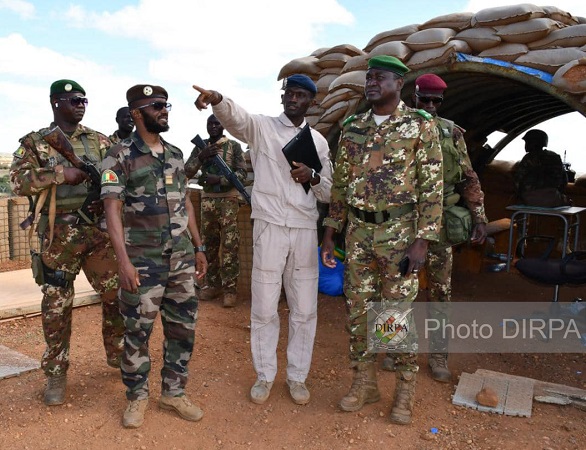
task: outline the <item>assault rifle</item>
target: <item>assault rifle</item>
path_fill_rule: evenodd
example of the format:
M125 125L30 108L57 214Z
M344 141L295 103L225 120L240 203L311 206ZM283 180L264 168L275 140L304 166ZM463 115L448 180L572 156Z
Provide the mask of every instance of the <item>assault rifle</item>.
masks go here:
M76 168L81 170L87 174L91 183L88 189L88 194L83 204L78 212L87 223L96 223L99 215L89 209L90 205L95 201L99 200L101 187L101 175L99 170L90 161L82 159L76 155L72 146L66 136L57 125L54 128L41 133L44 140Z
M236 175L230 168L218 153L211 158L211 162L215 165L222 175L238 190L245 200L250 206L251 203L251 198L245 188ZM206 145L202 138L197 134L191 141L201 150L205 149Z

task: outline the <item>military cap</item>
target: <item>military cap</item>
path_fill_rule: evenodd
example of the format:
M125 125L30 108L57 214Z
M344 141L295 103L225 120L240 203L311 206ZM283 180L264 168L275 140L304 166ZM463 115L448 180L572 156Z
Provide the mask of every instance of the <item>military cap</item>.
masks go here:
M442 78L434 74L425 74L418 77L415 81L415 88L416 92L423 91L427 93L442 94L447 87L447 85Z
M548 144L548 137L547 133L541 130L537 129L532 129L527 132L522 138L522 139L526 141L528 140L540 142L545 146Z
M79 92L85 96L86 94L85 90L76 82L72 80L66 79L62 79L56 81L51 84L50 91L50 96L66 93L75 92Z
M126 94L126 98L129 105L134 102L139 100L146 99L162 98L166 100L168 99L168 93L164 88L160 86L144 84L140 84L129 88Z
M403 76L411 70L405 65L396 57L383 55L373 57L368 60L368 68L390 71L399 75Z
M290 76L285 79L283 85L283 89L290 87L300 87L310 91L314 96L317 92L317 87L311 78L305 75L301 74L295 74Z

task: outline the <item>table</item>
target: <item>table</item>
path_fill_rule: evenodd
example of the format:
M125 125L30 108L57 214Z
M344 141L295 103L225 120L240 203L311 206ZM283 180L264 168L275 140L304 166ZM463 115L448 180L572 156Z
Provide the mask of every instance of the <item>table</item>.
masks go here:
M562 258L565 257L570 231L575 228L574 239L572 250L578 250L580 219L580 213L586 211L586 207L581 207L565 206L552 208L536 207L525 205L511 205L505 208L513 212L511 219L509 231L509 239L507 256L506 271L509 272L512 258L513 246L513 234L515 223L518 221L521 225L521 230L518 237L519 240L526 236L527 222L528 216L532 215L545 216L552 216L560 218L564 224L564 230L562 252Z

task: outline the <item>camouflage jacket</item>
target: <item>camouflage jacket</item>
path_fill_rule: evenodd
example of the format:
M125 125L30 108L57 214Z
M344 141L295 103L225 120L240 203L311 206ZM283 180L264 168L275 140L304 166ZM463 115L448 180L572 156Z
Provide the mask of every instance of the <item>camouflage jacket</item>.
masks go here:
M564 193L567 182L567 176L560 156L556 152L544 149L527 153L517 165L514 172L515 183L519 196L525 192L545 188L554 188Z
M188 216L185 208L187 181L184 170L183 154L180 149L162 140L164 148L164 155L160 156L152 152L135 131L129 138L111 148L103 162L101 199L115 199L123 201L123 219L126 244L130 247L141 248L143 253L150 251L157 252L159 257L163 253L177 250L176 245L187 230ZM129 250L129 257L137 256Z
M116 144L122 141L123 140L118 134L118 130L115 130L109 137L109 138L112 143L112 144Z
M220 185L211 185L206 182L206 176L209 174L218 175L220 172L211 160L206 161L203 165L198 158L201 151L198 147L194 147L189 158L185 164L185 171L188 179L193 178L201 167L201 173L198 182L203 188L204 193L210 196L239 196L239 193L225 177L220 175ZM223 136L215 143L223 148L220 155L236 176L239 181L244 182L247 176L246 164L241 146L237 141L231 140ZM204 140L207 146L209 139Z
M452 195L457 196L454 200L449 202L449 204L454 204L458 201L458 197L461 196L467 208L471 211L474 223L487 223L488 221L485 213L484 202L484 194L481 188L479 179L471 164L463 134L463 130L451 121L440 117L436 117L442 151L443 165L444 195L444 203L446 203L446 197Z
M57 208L57 212L71 212L77 210L83 203L87 195L89 184L85 183L73 186L58 183L55 167L59 165L66 167L71 167L70 163L47 143L41 136L42 131L52 128L56 125L52 123L49 128L44 128L36 132L32 132L20 139L21 146L14 152L10 172L11 188L15 194L25 196L36 195L56 184ZM73 134L68 139L72 144L75 154L82 158L86 157L99 168L102 160L111 144L109 140L105 135L79 124ZM47 201L44 208L48 208Z
M374 212L387 210L391 206L414 204L417 217L417 230L416 237L437 242L441 221L443 188L442 175L442 157L437 128L433 119L425 118L416 110L407 106L401 101L393 115L377 127L371 111L347 119L340 138L333 178L329 215L324 221L324 225L333 227L340 233L347 219L348 206Z

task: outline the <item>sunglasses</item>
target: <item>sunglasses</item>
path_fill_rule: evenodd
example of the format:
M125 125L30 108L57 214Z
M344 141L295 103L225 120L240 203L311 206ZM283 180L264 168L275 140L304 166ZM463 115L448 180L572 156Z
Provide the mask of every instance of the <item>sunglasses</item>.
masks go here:
M57 100L64 101L69 101L72 106L77 106L82 105L87 106L88 104L88 99L85 97L73 97L69 98L60 98Z
M444 98L440 96L438 97L424 96L417 94L416 93L416 97L423 103L428 103L432 102L433 104L437 104L442 103L443 99Z
M153 102L148 104L137 107L136 109L142 109L151 106L154 110L158 111L160 111L164 108L168 110L166 111L171 111L172 107L173 106L169 103L161 102Z

